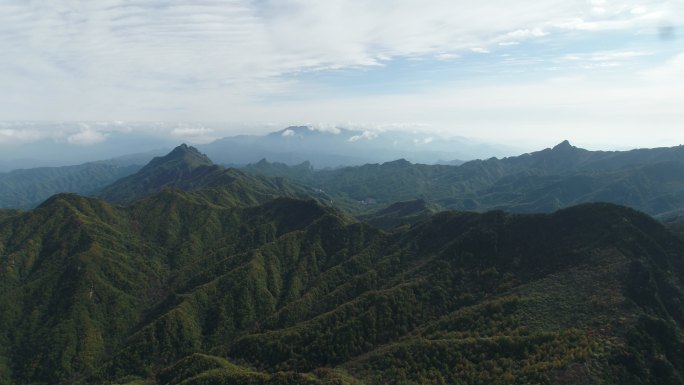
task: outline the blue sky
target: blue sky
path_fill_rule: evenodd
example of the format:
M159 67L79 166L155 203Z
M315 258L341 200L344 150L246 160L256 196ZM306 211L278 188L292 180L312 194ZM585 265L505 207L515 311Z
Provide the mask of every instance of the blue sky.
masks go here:
M179 139L197 142L235 133L262 132L289 125L314 123L322 127L347 126L380 129L391 127L465 136L535 148L567 139L589 148L621 148L684 144L684 2L680 0L483 1L467 0L324 1L308 0L165 0L56 0L52 1L6 0L0 4L0 87L0 121L110 121L225 122L209 127L202 125L170 128ZM82 146L106 141L112 125L73 125L77 131L51 132L6 123L0 127L0 146L53 138ZM150 134L171 135L158 127L148 128ZM146 130L145 125L136 125L136 130Z

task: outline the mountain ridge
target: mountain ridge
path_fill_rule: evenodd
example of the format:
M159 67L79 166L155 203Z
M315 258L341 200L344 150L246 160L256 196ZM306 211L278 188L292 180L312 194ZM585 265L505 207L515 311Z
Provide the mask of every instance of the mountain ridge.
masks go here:
M367 211L369 207L355 207L356 203L371 198L383 205L415 199L427 199L441 206L462 210L481 210L501 208L516 211L547 211L586 201L607 199L616 203L627 204L664 218L681 215L676 180L671 178L664 183L656 184L649 174L643 174L647 168L656 176L676 172L667 162L682 162L684 154L680 146L668 148L638 149L623 152L587 151L564 141L551 148L515 157L471 161L458 168L421 165L395 161L384 162L386 167L402 165L406 167L405 174L421 182L413 188L410 182L391 188L400 194L393 196L382 190L378 195L375 181L366 179L365 173L383 172L383 168L370 165L332 170L316 170L310 162L303 162L298 167L281 164L267 164L265 159L242 169L258 174L287 178L317 191L330 191L336 197L330 197L347 210L356 211ZM0 192L4 192L0 205L9 208L28 208L38 204L52 194L60 192L73 192L96 195L115 180L138 171L142 166L125 166L105 161L69 167L25 170L0 175ZM197 153L187 161L210 167L212 160L192 148ZM558 189L583 190L577 197L560 190L561 199L548 192ZM335 175L345 179L348 186L329 186L327 179L335 179ZM115 198L121 201L145 195L143 189L126 197ZM400 176L383 183L389 186L400 181ZM622 198L612 199L607 191L616 191ZM579 188L569 187L572 180L580 181ZM433 194L426 190L421 185L433 185ZM311 127L298 127L301 132L310 133ZM667 184L675 187L672 191L666 189ZM388 177L381 173L377 176L382 179ZM644 189L656 198L649 198ZM159 181L151 184L157 186L163 184ZM522 186L523 181L529 182L529 186ZM362 183L368 187L359 188Z
M196 148L183 143L175 148L166 155L154 158L140 171L142 171L149 167L150 168L158 167L164 164L168 164L168 166L183 169L190 169L202 166L213 166L214 164L207 156L199 152Z
M289 186L284 180L253 176L211 164L196 149L183 145L124 180L121 196L135 197L122 204L74 194L57 194L32 211L10 214L0 221L0 324L0 382L81 383L133 382L193 384L244 382L278 384L484 383L503 384L517 377L523 383L571 383L576 365L595 368L581 374L598 384L675 382L684 372L676 351L684 348L684 281L684 242L658 222L635 210L611 204L584 204L545 214L438 212L426 200L400 203L378 212L381 219L401 224L388 233L310 198L312 192ZM409 161L359 167L373 176L380 169L417 171ZM129 194L128 187L145 180L159 182L148 184L142 195Z
M265 158L288 164L298 164L309 160L316 168L335 167L387 161L404 157L423 163L434 163L444 159L472 159L480 157L484 154L499 155L511 153L511 149L503 146L489 145L461 137L437 137L433 134L387 130L357 129L340 127L328 128L318 128L311 126L291 126L262 136L256 135L241 135L222 138L210 143L197 146L217 162L222 164L243 165L256 162L260 159Z
M285 195L307 196L305 189L280 178L263 177L246 174L239 170L231 168L225 168L215 164L205 155L199 152L196 148L184 144L177 147L165 156L155 158L136 173L121 179L102 189L97 195L109 201L120 203L129 203L152 195L166 188L175 188L188 191L205 190L205 195L213 191L213 199L220 200L224 203L231 201L237 204L252 204L263 203L278 196Z
M684 189L679 176L684 165L684 146L665 148L643 149L620 152L589 151L572 146L567 140L553 147L514 157L470 161L458 166L413 164L405 160L328 170L317 170L306 167L261 162L246 166L243 170L255 174L285 177L317 190L324 191L342 207L351 212L363 215L368 214L369 206L360 203L372 197L379 209L396 202L422 199L448 209L481 211L500 209L518 212L548 212L579 203L606 201L630 206L664 218L679 215L684 207Z

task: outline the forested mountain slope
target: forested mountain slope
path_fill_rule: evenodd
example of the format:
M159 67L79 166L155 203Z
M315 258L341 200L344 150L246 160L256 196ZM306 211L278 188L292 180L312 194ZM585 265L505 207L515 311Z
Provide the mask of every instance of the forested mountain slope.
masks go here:
M91 383L143 381L160 384L269 383L512 383L575 383L579 377L590 383L681 383L682 355L684 244L657 222L631 209L610 205L583 205L548 215L516 215L497 212L482 214L446 212L389 234L314 202L283 197L254 207L213 200L214 194L166 189L132 205L118 208L98 199L65 194L55 196L36 209L0 220L0 347L0 380L4 383Z
M121 178L136 172L142 167L138 165L119 164L112 162L98 162L86 163L81 165L57 167L46 167L12 171L5 173L0 173L0 208L30 208L34 207L56 193L69 192L84 194L89 194Z
M552 148L515 157L472 161L459 166L412 164L404 160L331 170L315 170L307 163L292 167L263 161L244 167L245 171L260 175L285 177L323 192L348 211L360 214L398 202L419 199L448 209L485 211L495 209L517 212L551 212L560 208L588 202L610 202L629 206L663 218L680 215L684 209L684 147L633 150L624 152L586 151L564 142Z
M547 214L514 214L498 211L483 213L444 211L425 200L399 202L365 217L363 222L330 205L329 199L311 200L326 194L273 177L257 176L216 166L191 147L181 146L166 156L155 159L140 171L108 187L103 194L114 202L71 194L57 194L29 212L0 210L0 383L49 384L422 384L426 383L485 384L684 384L684 240L660 223L636 210L610 204L583 204ZM371 175L380 169L389 177L399 177L404 170L427 170L401 161L386 165L362 167Z
M136 173L121 179L102 189L97 195L106 200L117 203L127 203L147 197L168 187L178 188L189 191L196 190L211 190L223 196L223 200L230 200L234 203L249 204L261 203L279 196L310 196L309 189L291 183L283 178L256 176L231 168L225 168L215 164L206 156L193 147L183 144L164 156L155 158Z

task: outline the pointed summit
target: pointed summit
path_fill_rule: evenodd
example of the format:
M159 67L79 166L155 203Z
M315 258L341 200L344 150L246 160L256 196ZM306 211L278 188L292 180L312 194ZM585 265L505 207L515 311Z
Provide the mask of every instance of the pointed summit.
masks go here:
M182 144L174 149L167 155L155 158L139 171L114 183L103 189L99 195L107 200L115 202L128 202L143 197L167 187L182 185L193 179L220 169L206 156L193 147Z
M214 164L210 159L195 148L184 143L173 149L169 154L164 156L155 158L146 165L141 171L149 168L158 167L167 164L173 164L174 167L179 167L187 170L202 166L211 166Z
M553 150L561 150L572 149L575 147L573 146L572 146L568 140L565 140L553 147Z

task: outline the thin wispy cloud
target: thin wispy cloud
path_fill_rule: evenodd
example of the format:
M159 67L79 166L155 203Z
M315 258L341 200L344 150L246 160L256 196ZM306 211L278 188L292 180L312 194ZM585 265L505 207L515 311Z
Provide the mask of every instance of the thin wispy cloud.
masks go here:
M660 46L629 46L628 38L649 35L656 37L668 28L668 41L676 43L679 26L684 25L684 6L680 0L613 1L609 0L490 1L412 0L382 1L305 0L159 1L112 0L35 2L22 0L7 0L0 4L0 84L4 89L0 107L0 119L125 120L163 120L257 122L265 120L298 123L321 118L310 106L334 97L338 86L318 80L320 76L335 77L371 71L392 79L385 84L404 83L400 98L423 97L427 91L424 85L437 80L409 82L391 72L401 61L412 60L425 66L435 62L453 65L459 69L440 81L446 86L458 80L459 73L469 76L469 84L505 73L517 62L520 71L534 74L538 67L568 69L574 68L561 62L575 61L606 67L652 60L648 65L661 64L677 55L671 44L658 40ZM328 122L358 119L376 122L387 119L387 109L407 108L404 104L379 107L361 106L356 116L342 107L329 113ZM358 81L358 100L367 100L373 93L379 103L391 102L398 91L363 88L365 78ZM449 121L446 110L437 117L426 115L404 123L442 126ZM190 128L177 130L173 135L208 139L216 133ZM587 50L578 50L573 41L600 36L606 39L602 47L597 44ZM72 142L90 143L107 137L85 133ZM548 74L526 81L542 84ZM443 96L443 90L435 90L429 97ZM348 95L338 99L348 104ZM5 134L6 141L16 134Z
M651 55L647 52L631 51L597 51L599 52L567 54L563 58L564 60L573 61L591 61L596 62L607 61L626 60Z

